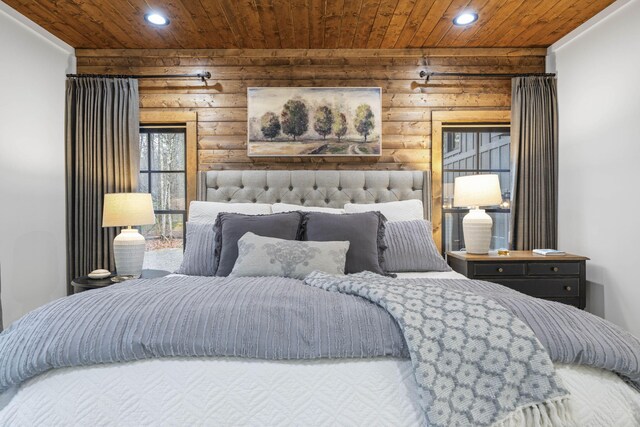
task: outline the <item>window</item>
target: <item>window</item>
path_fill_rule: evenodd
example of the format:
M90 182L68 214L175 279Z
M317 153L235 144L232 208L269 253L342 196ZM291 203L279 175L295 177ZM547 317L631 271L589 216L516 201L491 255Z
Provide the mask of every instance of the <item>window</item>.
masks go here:
M501 126L493 127L488 126L450 127L445 126L442 130L443 147L442 152L442 197L443 203L442 238L445 251L461 250L465 247L462 228L462 221L469 209L454 207L453 192L455 178L459 176L490 173L499 175L503 199L503 203L498 207L494 207L486 210L493 220L493 227L491 249L508 248L510 213L510 128Z
M173 271L178 268L182 260L185 235L186 209L187 204L186 193L186 128L179 126L173 127L144 127L140 129L140 165L139 192L151 193L156 217L156 224L142 227L141 232L146 240L146 251L144 263L144 269L159 269Z

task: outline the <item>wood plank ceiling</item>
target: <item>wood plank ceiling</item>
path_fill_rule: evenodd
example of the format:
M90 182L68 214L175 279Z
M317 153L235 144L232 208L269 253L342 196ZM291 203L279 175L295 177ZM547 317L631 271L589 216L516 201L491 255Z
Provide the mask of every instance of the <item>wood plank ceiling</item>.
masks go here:
M302 49L317 48L337 49L368 48L493 47L547 47L611 4L614 0L235 0L107 0L97 1L69 0L2 0L7 4L37 23L75 48L113 48L117 49L182 48ZM464 10L476 11L481 19L469 27L455 27L451 19ZM161 11L171 19L171 25L156 29L142 19L150 11Z

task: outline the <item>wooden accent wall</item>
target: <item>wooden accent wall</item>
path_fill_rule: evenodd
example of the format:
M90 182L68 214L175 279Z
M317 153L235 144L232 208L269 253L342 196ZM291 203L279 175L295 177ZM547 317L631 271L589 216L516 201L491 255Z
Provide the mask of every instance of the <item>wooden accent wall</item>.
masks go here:
M222 169L326 169L429 170L431 166L431 113L440 110L504 110L510 108L510 81L493 79L434 79L427 84L418 75L424 69L434 72L513 73L544 72L546 49L441 49L281 50L80 50L76 51L78 73L135 74L177 74L210 71L213 77L205 84L198 80L140 79L140 104L142 112L198 112L198 166L199 170ZM352 157L308 158L249 158L246 154L247 87L267 87L291 86L320 87L379 86L383 92L383 150L380 158Z

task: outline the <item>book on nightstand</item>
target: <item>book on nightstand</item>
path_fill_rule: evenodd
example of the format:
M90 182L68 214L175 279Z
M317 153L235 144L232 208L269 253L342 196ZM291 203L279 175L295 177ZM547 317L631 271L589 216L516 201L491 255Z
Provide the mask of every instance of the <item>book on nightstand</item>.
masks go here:
M532 252L539 255L550 256L561 256L566 254L564 253L566 252L552 249L534 249Z

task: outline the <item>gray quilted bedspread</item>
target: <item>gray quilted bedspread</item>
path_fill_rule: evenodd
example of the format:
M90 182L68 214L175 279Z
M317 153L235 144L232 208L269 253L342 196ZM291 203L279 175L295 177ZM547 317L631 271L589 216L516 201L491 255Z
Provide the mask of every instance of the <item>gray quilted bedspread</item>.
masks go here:
M130 361L148 358L183 356L230 356L269 359L356 358L385 356L408 357L407 345L395 320L382 308L362 298L310 287L297 280L280 278L209 278L184 276L126 282L56 300L28 314L0 334L0 392L50 369L57 368ZM492 299L511 311L532 329L554 362L585 364L614 371L640 385L640 341L606 321L574 308L528 297L495 284L465 280L437 280L415 279L416 283L426 283L453 289L471 291Z
M331 293L304 285L300 280L273 277L248 278L174 276L151 280L136 280L78 294L57 300L28 314L0 334L0 392L27 379L53 368L68 367L128 361L150 358L182 356L231 356L266 359L357 358L381 356L408 357L405 341L395 321L381 308L359 297Z

